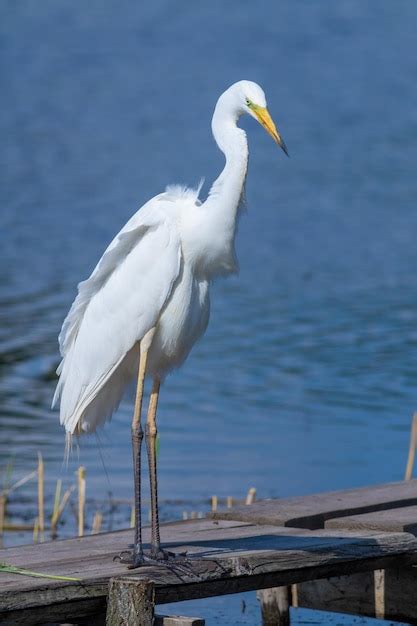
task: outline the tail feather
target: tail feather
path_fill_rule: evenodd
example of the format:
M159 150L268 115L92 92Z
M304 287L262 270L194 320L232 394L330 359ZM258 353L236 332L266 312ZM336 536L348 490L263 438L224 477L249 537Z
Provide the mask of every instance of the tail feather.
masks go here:
M70 415L65 415L65 394L61 401L61 420L67 432L71 436L75 434L89 433L93 432L111 418L113 413L117 410L126 387L134 376L138 366L139 358L139 346L136 344L94 389L90 391L82 401L77 403L74 411ZM60 390L57 388L55 401L59 396Z

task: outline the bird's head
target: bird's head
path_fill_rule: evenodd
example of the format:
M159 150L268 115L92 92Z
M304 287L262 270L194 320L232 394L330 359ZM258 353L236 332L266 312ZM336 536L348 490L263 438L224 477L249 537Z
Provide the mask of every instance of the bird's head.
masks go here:
M268 111L267 107L265 94L261 87L256 83L251 81L243 80L232 85L224 94L229 99L233 101L236 112L240 115L247 113L259 122L272 137L277 144L281 147L287 156L289 156L287 148Z

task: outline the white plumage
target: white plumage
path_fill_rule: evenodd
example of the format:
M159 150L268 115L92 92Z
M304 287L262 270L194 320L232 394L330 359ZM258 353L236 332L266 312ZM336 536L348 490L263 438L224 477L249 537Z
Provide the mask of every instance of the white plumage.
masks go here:
M58 369L60 376L54 399L54 405L61 396L61 422L69 434L79 431L92 432L109 418L117 407L126 386L136 373L139 359L139 342L149 330L157 325L158 329L149 354L148 373L163 377L169 369L182 363L195 341L205 330L208 320L208 286L206 280L194 276L184 256L181 239L181 223L186 217L186 213L196 207L198 191L173 187L146 203L128 222L108 247L89 279L79 284L77 296L63 325L59 338L60 348L63 359Z
M152 531L151 557L157 560L168 557L160 547L157 496L156 463L156 413L161 381L170 370L182 364L195 342L206 331L209 315L209 285L215 277L236 271L237 264L234 245L239 209L247 170L248 150L246 133L235 125L241 114L248 113L261 123L286 153L286 148L266 108L265 96L260 86L248 81L240 81L232 86L219 97L212 120L213 135L226 160L225 168L212 186L205 203L198 201L199 190L171 187L145 204L128 222L110 244L89 278L78 285L78 294L64 322L59 338L62 361L58 369L60 377L54 398L54 404L60 399L60 419L66 430L68 447L73 433L91 432L110 418L117 407L127 384L138 373L137 393L131 431L134 461L136 522L134 549L128 561L135 568L145 560L142 546L140 512L140 481L142 430L141 417L144 377L149 374L153 379L146 430L151 486Z
M64 322L59 338L62 361L57 371L60 376L52 405L60 401L60 420L69 434L93 431L107 420L118 406L127 383L136 375L139 357L139 342L153 326L157 329L149 352L147 372L162 379L171 368L181 365L194 343L205 332L209 315L209 284L214 277L236 271L237 265L234 249L238 210L246 175L248 154L246 133L235 125L238 118L245 111L255 117L286 150L282 140L269 117L265 120L265 97L261 87L247 80L234 84L219 98L212 121L213 134L226 159L225 168L213 185L206 201L202 204L198 199L200 187L196 190L173 186L150 200L136 212L111 242L89 278L78 285L78 294Z

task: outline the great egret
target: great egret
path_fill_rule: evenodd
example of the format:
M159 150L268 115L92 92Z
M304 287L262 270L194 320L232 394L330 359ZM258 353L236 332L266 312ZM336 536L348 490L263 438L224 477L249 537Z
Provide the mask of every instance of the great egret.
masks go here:
M158 514L156 458L156 413L161 382L169 371L183 363L197 339L205 332L209 317L209 285L215 277L235 272L237 268L234 244L240 202L247 172L248 150L246 133L236 125L238 118L246 112L258 121L287 154L287 149L268 112L263 90L254 82L240 81L228 88L218 99L212 120L212 130L216 143L225 156L225 167L212 186L205 202L198 201L199 191L178 186L167 187L166 191L148 201L127 223L111 242L89 278L78 285L78 294L63 324L59 339L62 361L57 371L60 376L52 405L60 399L60 420L67 432L67 447L71 444L72 435L91 432L110 418L119 403L126 385L137 375L137 390L131 429L133 456L136 523L133 549L124 560L134 568L145 562L166 560L173 556L161 549ZM141 446L143 437L141 414L145 375L153 379L145 432L149 466L151 493L151 546L149 556L143 552L141 528Z

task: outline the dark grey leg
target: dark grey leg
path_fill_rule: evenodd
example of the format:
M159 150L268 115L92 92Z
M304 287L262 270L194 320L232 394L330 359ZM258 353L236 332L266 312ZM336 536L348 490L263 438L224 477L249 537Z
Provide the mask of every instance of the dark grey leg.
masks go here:
M140 354L136 395L134 413L131 426L131 432L133 463L134 477L134 499L135 521L135 527L133 551L122 552L119 558L123 562L129 564L129 567L134 568L139 566L144 562L142 540L141 511L141 451L143 436L143 432L141 424L141 416L144 386L146 370L147 358L150 342L151 337L145 336L140 345Z
M134 480L134 500L135 522L134 535L133 560L132 564L133 566L135 561L141 561L143 557L142 534L141 511L141 451L143 436L143 430L141 425L139 422L137 430L132 430L132 448L133 458Z

